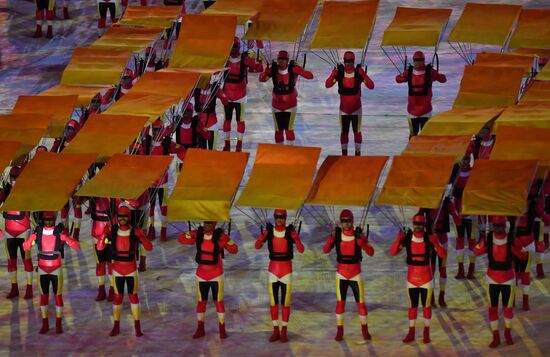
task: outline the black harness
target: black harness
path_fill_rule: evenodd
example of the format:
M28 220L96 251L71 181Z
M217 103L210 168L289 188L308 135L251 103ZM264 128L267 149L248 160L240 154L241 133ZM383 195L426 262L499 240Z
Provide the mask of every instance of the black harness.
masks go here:
M111 233L111 256L112 260L126 262L131 262L137 260L139 257L138 241L134 231L134 227L131 227L129 239L130 245L128 251L118 251L116 247L117 243L119 225L113 225Z
M408 83L408 94L411 96L424 96L428 94L431 86L431 75L432 65L428 64L426 67L424 77L424 84L415 85L412 83L413 71L413 66L409 64L408 71L408 75L407 79Z
M433 251L433 246L429 239L429 236L427 232L424 233L424 237L425 251L423 254L413 254L411 248L413 233L410 229L405 236L404 245L406 249L407 255L407 264L417 266L426 266L430 264L430 260L432 249ZM414 258L422 258L422 260L414 260Z
M5 211L5 212L2 213L3 218L6 220L21 220L25 218L26 217L26 213L22 211L16 211L18 212L17 214L13 214Z
M267 223L266 225L269 256L270 260L277 261L289 261L293 259L293 246L294 242L292 238L292 232L294 229L294 225L288 225L285 230L285 234L284 238L287 244L287 252L275 252L273 248L274 231L274 227L271 223Z
M63 258L63 248L64 242L61 241L61 234L64 228L62 224L55 226L53 230L53 234L55 237L55 247L53 251L44 251L43 248L42 239L44 226L42 224L37 227L36 232L36 242L38 250L38 258L45 260L55 260L59 258L59 257Z
M355 68L354 73L354 87L346 87L343 85L343 81L345 74L344 66L340 64L337 68L337 77L336 77L338 84L338 94L348 96L353 96L359 94L360 90L361 84L363 80L362 76L358 73L361 66L359 63Z
M228 74L225 80L225 83L239 84L243 82L243 81L247 81L247 68L245 64L245 57L247 56L247 52L241 54L241 56L239 66L239 72L237 73L228 73ZM226 66L228 66L227 63Z
M362 255L361 248L358 243L358 240L360 236L361 232L359 227L356 228L354 232L354 245L355 249L353 255L346 255L342 253L340 245L342 241L342 229L339 227L335 227L335 245L337 256L337 262L344 264L353 264L358 263L362 261Z
M277 76L279 69L278 63L274 62L272 64L271 71L270 75L273 83L273 93L279 95L285 95L293 93L295 88L295 75L293 69L295 65L293 60L289 62L288 68L288 72L289 76L287 85L283 81L277 82Z
M200 264L210 265L214 265L218 264L219 259L221 251L218 242L223 230L220 228L215 229L212 236L213 251L206 251L202 249L202 244L204 240L204 231L202 226L197 229L196 248L197 252L196 253L195 261ZM211 259L202 259L202 255L211 256Z
M487 239L487 245L488 251L487 249L488 263L489 267L493 270L501 271L505 271L511 269L513 261L512 258L512 249L511 249L513 242L512 234L508 234L507 239L507 255L505 261L495 261L493 254L493 242L494 236L493 232L489 232Z

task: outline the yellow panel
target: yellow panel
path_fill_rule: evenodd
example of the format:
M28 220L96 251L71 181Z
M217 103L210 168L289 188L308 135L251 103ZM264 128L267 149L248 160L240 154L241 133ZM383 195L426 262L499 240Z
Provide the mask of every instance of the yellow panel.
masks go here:
M115 85L119 83L121 75L129 60L132 55L132 51L121 51L77 48L73 53L71 60L65 69L61 81L61 85Z
M534 55L526 55L507 53L502 53L480 53L476 55L475 65L480 65L492 67L506 67L521 68L524 72L524 76L530 76L537 60Z
M309 191L321 149L317 147L304 147L269 144L259 144L253 169L248 182L237 202L237 205L261 208L281 208L295 210L302 205Z
M310 49L332 49L336 48L357 49L363 49L371 35L375 23L379 2L378 0L370 1L345 2L337 1L327 1L324 3L319 25L310 45ZM350 17L354 19L354 26L349 26ZM346 31L341 30L346 27Z
M179 103L182 98L178 97L159 95L152 95L141 93L134 93L131 90L129 93L124 95L121 99L117 101L101 114L128 115L146 116L150 119L148 123L151 123L165 113L170 107Z
M479 131L485 124L499 116L504 109L504 107L495 107L491 108L453 109L449 111L437 114L430 119L420 133L421 136L448 135L470 135L477 134Z
M315 205L346 206L367 206L370 201L376 187L381 172L384 167L388 157L384 156L358 156L354 157L342 156L328 156L323 163L320 168L306 200L306 204Z
M385 205L412 206L426 208L438 208L449 180L454 165L456 161L454 157L450 156L394 156L391 167L381 192L376 200L376 204Z
M550 9L522 9L518 23L510 41L509 48L523 48L546 49L550 48L550 28L548 24L550 24Z
M0 171L3 172L6 166L10 165L10 163L15 157L18 150L20 146L20 142L10 141L0 141Z
M111 27L98 39L90 45L90 48L96 49L113 50L118 50L131 51L136 53L146 49L149 46L156 40L157 40L162 33L160 29L156 28L137 28L115 27Z
M394 18L388 27L384 32L381 46L426 46L433 47L438 44L442 31L447 23L452 10L448 9L409 8L402 7L397 7Z
M137 199L166 171L172 160L172 156L136 155L126 155L117 153L113 155L103 168L88 182L75 195L87 197L101 197L131 199Z
M498 119L495 124L497 128L502 125L509 126L543 128L550 128L550 102L546 105L513 106L507 108Z
M519 105L522 106L533 105L546 104L550 105L550 81L531 81L521 98Z
M58 211L62 209L72 195L76 187L81 181L81 179L95 159L95 154L72 154L43 152L39 152L27 165L18 178L7 200L1 208L4 211Z
M409 155L414 156L436 155L453 156L457 159L461 159L465 154L468 146L471 140L471 135L455 136L431 136L424 135L420 136L413 136L408 143L405 149L401 154L405 156Z
M16 155L16 161L18 161L36 146L37 146L44 135L52 120L52 115L34 114L10 114L8 115L0 115L0 141L16 141L21 143Z
M514 161L492 160L478 160L472 170L463 194L462 209L462 214L467 215L473 214L478 215L498 215L521 216L525 211L527 207L527 197L529 190L529 186L534 178L537 165L537 161Z
M181 7L177 6L128 6L125 11L123 17L119 23L126 26L138 26L150 28L170 28L173 22L180 17Z
M208 15L232 15L237 17L237 24L243 25L249 20L255 16L256 16L261 7L263 3L263 0L217 0L216 2L203 12L203 14Z
M58 85L45 90L37 96L58 96L77 95L78 99L76 105L76 106L80 107L84 107L88 106L96 95L109 89L112 86L70 86Z
M467 3L459 19L449 35L448 42L461 42L482 44L504 46L521 11L521 5L487 4Z
M183 72L178 73L164 72L145 72L143 75L131 89L131 93L134 94L138 93L143 94L170 96L185 98L191 93L201 75L197 73Z
M229 221L231 204L241 181L248 159L248 153L240 153L191 149L186 152L185 162L169 201L168 218L174 221Z

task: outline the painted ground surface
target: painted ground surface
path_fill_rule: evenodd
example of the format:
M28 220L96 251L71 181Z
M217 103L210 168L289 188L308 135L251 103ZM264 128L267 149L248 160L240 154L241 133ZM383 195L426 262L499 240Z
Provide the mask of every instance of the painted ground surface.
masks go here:
M480 260L476 281L455 281L456 256L453 248L449 251L448 308L434 310L432 325L432 343L404 345L400 341L407 328L404 257L390 258L388 251L397 230L381 213L374 209L368 220L376 256L363 260L366 300L369 310L369 321L373 342L359 346L360 330L354 304L348 303L345 342L335 343L334 290L335 257L322 255L321 248L331 229L324 222L331 218L324 209L307 209L303 216L302 237L306 247L305 253L294 260L295 269L289 344L266 342L272 330L268 315L267 276L267 253L255 251L253 243L260 229L239 211L233 212L233 238L240 247L239 254L226 258L226 316L229 338L223 341L218 340L216 317L213 306L209 304L206 318L207 336L200 341L190 339L195 327L194 249L177 244L176 238L184 225L169 226L169 242L155 242L155 248L148 258L149 270L140 275L140 293L144 338L134 338L129 305L125 302L121 336L115 338L107 337L112 324L110 303L94 303L96 291L95 264L88 216L84 217L81 252L68 252L65 264L65 334L38 335L40 316L37 300L0 300L0 355L114 355L257 356L300 356L421 355L425 356L482 355L548 355L550 348L547 332L550 328L550 279L533 281L531 290L532 310L527 312L516 310L513 328L516 344L492 350L487 349L490 336L486 315L486 305L482 271L486 265L485 259ZM89 44L96 37L95 0L71 1L72 21L55 21L55 39L32 40L34 2L26 0L0 0L0 43L1 59L0 111L8 113L19 95L36 93L57 83L73 48ZM406 87L394 84L395 69L388 62L379 48L382 32L391 19L397 5L451 7L453 11L447 34L458 17L465 2L457 0L431 1L383 1L368 54L368 72L376 84L375 91L363 92L363 153L370 155L396 155L405 147L408 131L405 117ZM299 81L300 103L296 122L297 144L323 147L322 157L339 153L338 97L335 89L324 90L324 81L330 72L325 63L310 55L307 66L317 76L313 81ZM269 85L259 84L254 74L250 78L245 150L250 151L252 164L257 143L273 141ZM448 83L435 86L434 112L449 110L456 95L464 64L445 42L440 49L441 71L447 75ZM8 288L5 254L0 261L0 285L5 293ZM521 2L528 7L544 6L545 0ZM196 11L197 3L192 0L190 8ZM405 216L410 217L413 211L405 210ZM395 217L404 218L396 209ZM244 182L250 171L250 163Z

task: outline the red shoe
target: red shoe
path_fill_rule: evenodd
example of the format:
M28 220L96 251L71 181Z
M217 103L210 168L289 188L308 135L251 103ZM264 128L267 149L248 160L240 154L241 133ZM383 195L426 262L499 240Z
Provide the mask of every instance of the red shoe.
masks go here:
M47 30L47 32L46 37L50 39L53 38L53 29L52 25L48 25Z
M46 334L49 330L49 323L48 318L42 318L42 326L40 330L39 329L39 334Z
M33 297L33 288L31 284L27 284L26 287L26 291L24 297L25 300L32 299Z
M63 332L62 323L62 319L61 317L57 317L56 320L56 326L55 330L56 334L62 334Z
M337 328L337 333L334 339L336 340L334 341L342 341L343 339L344 330L342 325L338 325Z
M281 329L280 340L280 342L284 343L288 342L287 331L287 326L283 326Z
M542 263L538 263L536 266L536 268L537 276L536 274L537 279L544 279L545 277L545 275L543 269L543 265Z
M194 339L200 338L204 336L205 336L204 321L198 321L197 329L196 330L192 337Z
M73 239L77 241L79 241L80 228L74 228L73 233Z
M238 140L236 146L236 152L241 152L242 150L242 140Z
M98 293L95 299L95 301L102 301L106 299L106 294L105 285L100 285L98 288Z
M6 299L12 299L19 296L19 292L18 285L17 283L12 283L11 285L11 289L9 293L7 294Z
M68 8L66 7L64 7L63 10L64 19L66 20L70 19L69 12L68 13Z
M143 336L143 333L141 329L140 320L136 320L134 321L135 333L136 337L140 337Z
M280 333L279 326L274 326L273 329L274 330L273 333L269 339L269 342L274 342L280 339Z
M457 280L463 279L465 278L464 263L459 262L458 265L458 271L455 277L455 279L459 279Z
M425 326L423 332L423 343L425 343L426 344L431 342L430 335L430 328L427 326Z
M489 348L495 348L500 344L500 340L499 331L497 330L495 331L493 331L493 339L491 343L489 344Z
M140 258L138 270L139 272L143 272L146 271L146 257L144 256L140 256Z
M160 238L161 241L167 241L167 227L161 227Z
M224 339L227 338L227 335L225 327L225 323L219 323L219 335L220 339Z
M114 299L114 288L111 286L110 286L108 294L107 299L108 302L112 302Z
M514 344L514 342L511 335L511 328L505 328L505 330L504 334L505 340L508 345L510 345Z
M415 327L409 327L409 331L405 338L402 341L403 343L407 343L412 342L415 340Z
M362 325L362 331L363 339L366 340L371 340L371 336L368 330L368 326L369 325L366 324Z
M440 291L438 301L439 306L442 307L447 307L447 305L445 301L445 291Z
M225 144L223 150L224 151L229 151L231 150L230 146L230 142L229 140L225 140Z
M471 279L469 280L475 279L475 263L470 263L468 268L467 279Z
M41 38L43 36L42 27L41 25L36 25L36 29L35 32L32 37L35 38Z
M120 321L114 321L114 324L112 329L109 334L109 336L115 336L119 335L120 331Z
M523 294L523 303L522 310L527 311L531 310L530 309L529 300L529 295L525 294Z

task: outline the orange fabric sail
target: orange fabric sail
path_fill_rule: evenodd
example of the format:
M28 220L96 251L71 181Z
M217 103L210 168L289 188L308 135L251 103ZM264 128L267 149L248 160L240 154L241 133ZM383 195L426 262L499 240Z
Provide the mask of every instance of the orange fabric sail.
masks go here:
M296 211L303 203L311 186L321 148L278 145L272 144L259 144L257 151L254 165L249 179L237 202L238 206L247 206L259 208L282 208Z
M161 33L161 29L157 28L142 28L110 27L103 35L90 45L90 48L106 50L131 51L136 53L144 50L160 37Z
M73 56L64 71L61 80L61 85L115 85L119 83L123 71L132 55L132 51L123 51L105 50L82 48L78 48L73 52Z
M57 211L62 209L72 195L76 187L81 181L81 179L95 159L95 154L72 154L43 152L39 152L27 165L18 178L10 194L1 209L3 211Z
M145 72L144 74L131 89L131 93L136 93L152 95L173 96L181 98L185 98L190 95L200 77L200 74L188 72L180 72L176 73L172 72Z
M16 160L18 161L36 146L38 145L52 121L52 115L34 114L9 114L7 115L0 115L0 141L16 141L21 143L16 155Z
M255 16L256 16L261 7L263 3L263 0L217 0L216 2L203 12L203 14L208 15L228 15L237 16L237 24L243 25L249 20Z
M437 114L430 119L422 130L419 136L432 136L441 135L445 136L454 135L470 135L477 134L484 125L498 117L504 109L504 107L495 107L491 108L481 108L453 109L449 111Z
M522 9L517 26L516 27L510 41L509 48L522 48L545 49L550 48L550 28L548 24L550 24L550 9Z
M306 200L306 204L315 205L344 206L367 206L373 196L380 174L384 167L388 157L384 156L360 156L356 157L338 156L327 156L320 168Z
M65 153L93 153L97 154L96 162L105 162L114 154L124 152L129 146L138 136L149 119L144 116L131 116L103 114L101 115L94 115L89 118L86 123L71 142L67 146L63 151Z
M123 16L119 23L126 26L154 28L160 28L162 29L171 27L173 22L180 17L181 7L177 6L128 6L124 12Z
M71 117L73 110L77 104L78 96L74 95L69 95L67 96L19 96L17 101L12 111L13 114L25 114L23 113L35 114L52 115L53 119L49 128L45 136L57 138L63 135L65 125Z
M20 146L20 142L10 141L0 141L0 171L4 172L2 171L11 163L15 156Z
M534 55L525 55L509 53L496 53L485 52L481 53L478 53L476 57L475 65L479 65L493 67L504 67L521 68L524 72L524 76L530 76L537 60Z
M527 197L529 190L529 186L534 178L537 167L537 161L526 160L522 161L492 160L478 160L472 170L463 194L462 209L462 214L467 215L492 215L521 216L525 211L527 207Z
M546 64L535 77L534 79L537 81L550 81L550 66L547 62Z
M511 106L506 109L495 123L497 128L503 125L508 126L542 128L550 128L550 101L545 105L519 106Z
M78 191L76 195L86 197L103 197L129 199L137 199L167 170L172 160L172 156L136 155L127 155L118 153L113 155L103 168L88 182Z
M89 105L94 97L98 94L107 91L111 86L103 85L105 86L71 86L58 85L45 90L37 96L65 96L76 95L78 99L77 98L76 106L81 107L85 107Z
M381 192L376 201L376 205L387 205L412 206L426 208L438 208L449 180L454 165L456 161L454 156L395 156L389 172Z
M121 99L117 101L104 112L101 115L107 114L114 115L147 116L149 119L148 124L150 124L165 113L170 107L179 103L182 99L181 97L158 95L154 95L142 93L135 93L131 90L129 93L124 95Z
M229 221L231 204L241 182L248 159L248 153L240 153L191 149L186 152L185 162L169 201L168 219L175 221Z
M525 106L543 104L550 104L550 81L531 81L520 100L519 106Z
M431 136L423 135L421 136L413 136L402 153L402 155L418 156L433 155L438 155L453 156L457 159L461 159L465 154L471 139L471 135L449 136Z

